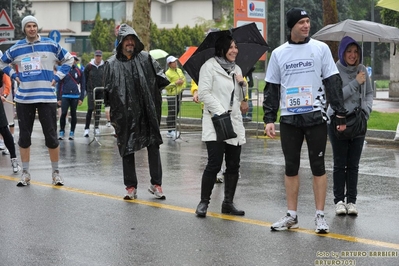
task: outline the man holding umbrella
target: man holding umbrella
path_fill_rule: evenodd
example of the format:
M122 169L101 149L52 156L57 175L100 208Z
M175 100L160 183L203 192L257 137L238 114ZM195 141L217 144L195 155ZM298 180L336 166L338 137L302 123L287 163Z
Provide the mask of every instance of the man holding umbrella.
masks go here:
M276 121L278 109L281 108L280 125L281 144L285 159L285 183L287 203L287 214L271 226L272 231L286 230L292 228L298 228L297 203L298 203L300 154L304 138L306 139L309 156L310 166L313 176L313 186L316 209L315 219L316 233L329 233L329 227L324 217L324 209L327 185L324 157L327 139L327 127L326 102L328 102L339 118L337 129L341 131L346 129L345 109L343 103L342 82L328 46L324 43L309 38L310 20L306 11L300 8L292 8L286 13L287 25L290 30L288 41L277 48L272 53L266 74L263 105L264 113L265 133L272 139L276 135L274 122Z

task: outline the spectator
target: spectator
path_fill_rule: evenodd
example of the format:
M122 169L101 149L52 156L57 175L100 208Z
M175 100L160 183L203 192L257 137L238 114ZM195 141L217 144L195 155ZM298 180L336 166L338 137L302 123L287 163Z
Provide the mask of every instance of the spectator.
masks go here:
M74 134L77 122L77 106L81 105L84 98L85 79L83 74L77 66L78 58L74 56L74 63L69 72L62 81L59 82L58 87L57 93L58 105L61 105L60 129L59 136L58 140L63 140L65 133L66 117L70 107L71 124L69 136L69 140L74 140Z
M252 90L254 86L253 76L253 72L255 69L255 67L252 67L245 77L248 84L248 88L246 97L248 101L249 110L248 111L246 114L243 114L243 122L251 122L252 120L253 109L252 94Z
M102 50L96 50L94 54L95 56L86 66L84 72L84 76L86 83L86 92L88 108L86 116L86 122L85 126L84 137L89 137L92 114L96 107L95 114L96 118L95 121L95 127L94 135L100 135L99 124L99 120L101 116L101 110L97 110L97 107L93 97L94 97L94 89L97 87L103 87L103 80L104 62L102 59ZM95 96L96 100L103 100L103 91L97 91ZM106 121L109 121L108 117Z
M195 212L198 217L206 217L206 215L212 192L218 173L221 169L223 158L225 156L226 167L224 178L225 189L224 190L224 200L222 204L221 213L244 216L245 212L236 208L233 201L239 176L241 146L246 143L245 134L245 130L242 121L241 112L245 113L248 109L248 105L243 96L242 88L239 84L241 81L246 86L241 69L235 62L236 57L239 51L235 42L231 36L222 36L216 40L214 57L207 60L202 66L200 70L198 89L199 98L204 104L204 110L202 122L202 140L205 141L208 153L208 161L202 176L201 187L201 199ZM216 134L211 117L215 115L220 115L231 110L231 117L233 128L238 137L219 142L216 140ZM231 105L231 99L234 99Z
M272 52L266 73L263 105L264 113L265 132L269 138L274 138L276 134L274 122L276 121L279 107L281 108L280 123L280 137L285 160L285 184L287 204L287 214L271 226L271 230L286 230L292 228L298 228L297 205L298 203L300 158L303 141L306 139L311 170L313 175L313 189L315 198L316 212L315 217L316 233L329 233L329 227L324 216L324 212L327 184L327 178L324 159L327 137L327 132L325 106L327 99L332 108L341 119L338 123L340 132L346 128L345 121L346 110L343 105L342 88L342 82L328 46L325 43L309 38L310 20L306 11L300 8L292 8L286 13L287 25L290 31L287 42L278 47Z
M362 153L365 135L357 137L353 139L345 140L338 139L334 132L333 123L329 123L328 134L333 151L333 158L334 162L333 171L333 183L334 203L336 204L335 213L338 215L357 215L358 211L356 207L359 164ZM366 114L366 118L368 119L372 110L373 100L373 91L366 67L361 64L362 60L362 53L360 45L350 37L346 36L341 41L338 52L339 59L336 63L341 78L343 82L342 86L345 108L350 112L360 105ZM329 107L327 111L328 117L334 114L333 108Z
M0 71L0 95L4 96L4 101L13 102L12 83L12 81L9 76L5 74L1 69ZM5 106L4 104L4 109L10 133L14 136L14 132L15 126L14 119L15 109L13 104L6 104ZM0 150L2 150L2 154L8 156L9 152L5 146L3 138L0 134ZM0 58L2 54L0 50Z
M124 197L125 201L137 198L137 188L138 182L135 167L135 153L145 147L147 148L151 184L148 191L159 199L165 199L162 189L162 168L159 147L162 142L160 131L162 96L162 90L169 82L158 63L145 51L143 45L133 28L123 23L119 28L118 39L118 44L115 55L111 56L106 63L104 73L105 95L105 103L110 106L111 120L116 133L119 152L122 158L124 182L127 192Z
M168 129L167 138L177 139L176 122L176 118L180 111L181 102L182 98L182 92L186 86L186 79L181 69L177 67L177 58L173 56L169 56L166 60L169 68L165 73L170 82L170 83L165 89L167 94L168 108L167 125Z
M1 100L0 101L0 133L3 137L5 146L8 150L10 154L12 169L13 169L13 173L18 173L21 169L17 159L14 141L14 139L9 129L7 120L3 106L3 101L4 103L7 99L3 96L0 96Z
M19 83L18 91L15 96L16 107L20 137L18 143L20 147L20 152L22 164L22 177L16 186L25 186L30 184L31 177L29 171L31 135L35 118L37 112L43 131L45 138L45 143L48 148L52 167L52 180L54 185L63 185L64 182L59 173L59 142L57 136L57 99L54 87L56 83L61 80L68 74L69 70L73 63L73 58L69 52L64 49L58 44L49 38L43 37L38 34L38 22L36 18L30 15L23 18L22 23L22 30L26 34L26 38L19 41L6 51L0 61L0 68L8 75ZM61 62L61 67L55 76L53 73L54 66L57 62ZM12 63L18 67L19 72L15 71L8 65ZM40 51L41 57L37 56L38 52L30 52L32 51Z

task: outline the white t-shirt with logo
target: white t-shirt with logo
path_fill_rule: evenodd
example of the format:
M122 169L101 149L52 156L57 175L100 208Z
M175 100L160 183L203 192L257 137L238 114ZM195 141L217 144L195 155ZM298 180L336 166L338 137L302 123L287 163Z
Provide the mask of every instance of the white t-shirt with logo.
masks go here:
M310 38L309 43L301 44L290 44L287 42L277 48L272 52L266 73L265 81L276 84L281 84L281 100L280 102L281 116L308 113L318 111L325 112L326 97L322 80L339 73L328 46L324 43Z

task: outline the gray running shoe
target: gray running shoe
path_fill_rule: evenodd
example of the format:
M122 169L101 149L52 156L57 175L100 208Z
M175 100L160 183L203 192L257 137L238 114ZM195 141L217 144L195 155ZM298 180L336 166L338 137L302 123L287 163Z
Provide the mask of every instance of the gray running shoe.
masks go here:
M316 227L315 232L320 234L324 234L329 232L329 226L326 221L324 216L325 215L317 214L315 218L315 223Z
M124 197L124 200L129 200L136 199L137 197L137 192L136 188L132 187L128 187L130 188L126 188L127 192Z
M278 221L271 226L271 230L274 231L279 231L298 228L298 216L294 218L288 213Z
M63 186L64 184L64 182L61 176L60 175L58 170L57 170L52 173L52 184L56 186Z
M30 185L30 179L31 181L30 175L25 169L22 173L20 181L17 184L17 186L21 187L25 186Z
M343 201L339 201L336 205L336 207L335 211L336 215L343 215L347 214L347 208L344 202Z
M348 215L356 215L354 216L358 215L358 211L356 207L356 204L352 203L348 203L347 206L347 211Z
M165 195L163 193L161 186L157 185L150 185L150 188L149 186L148 191L156 197L156 198L161 199L166 199Z

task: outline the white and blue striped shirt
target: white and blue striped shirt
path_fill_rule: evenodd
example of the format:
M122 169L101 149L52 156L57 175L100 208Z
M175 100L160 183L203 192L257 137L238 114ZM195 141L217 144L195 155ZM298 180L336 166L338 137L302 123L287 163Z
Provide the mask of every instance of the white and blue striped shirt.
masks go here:
M0 68L14 80L17 76L21 82L16 93L14 100L19 103L53 103L57 102L57 98L55 89L51 84L53 79L57 82L63 79L68 73L74 61L73 56L58 44L51 39L39 35L37 40L31 44L27 39L20 40L6 51L1 58L0 63ZM56 74L54 74L54 67L60 62L61 64ZM15 67L13 68L9 65L11 64Z

